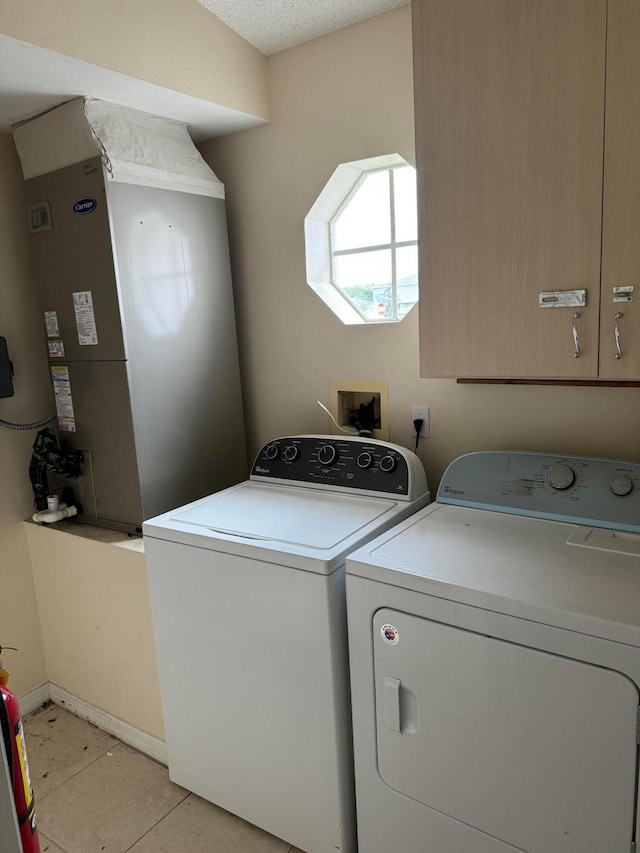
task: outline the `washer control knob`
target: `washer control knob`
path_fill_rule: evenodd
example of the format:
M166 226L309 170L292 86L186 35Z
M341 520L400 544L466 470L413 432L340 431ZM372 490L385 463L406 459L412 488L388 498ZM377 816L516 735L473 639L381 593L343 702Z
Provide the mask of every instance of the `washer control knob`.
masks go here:
M284 452L284 456L285 460L289 461L293 461L298 458L299 454L299 448L294 445L290 445L285 448Z
M620 476L613 479L610 484L610 489L613 494L619 496L626 496L633 490L633 484L630 478L626 476Z
M368 469L372 465L373 459L372 454L366 451L360 453L357 457L356 462L359 468L364 469Z
M271 460L275 460L279 455L280 451L278 445L274 444L268 444L265 450L265 455L267 459Z
M559 490L564 490L570 487L575 482L575 475L571 468L566 465L557 465L550 470L548 474L548 481L552 488Z
M324 465L331 465L335 460L337 456L337 450L333 445L325 444L319 448L317 456L320 463Z
M384 455L380 460L379 466L381 471L387 472L391 472L395 469L396 465L396 460L393 456L389 455Z

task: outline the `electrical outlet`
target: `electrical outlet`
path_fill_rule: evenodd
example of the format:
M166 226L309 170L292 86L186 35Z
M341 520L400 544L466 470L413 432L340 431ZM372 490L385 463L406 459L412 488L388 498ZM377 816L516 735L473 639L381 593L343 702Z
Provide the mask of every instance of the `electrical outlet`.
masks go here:
M421 407L411 407L411 420L412 436L416 437L416 431L412 422L418 419L423 419L423 425L420 434L420 438L428 438L430 433L429 424L429 406L423 406Z

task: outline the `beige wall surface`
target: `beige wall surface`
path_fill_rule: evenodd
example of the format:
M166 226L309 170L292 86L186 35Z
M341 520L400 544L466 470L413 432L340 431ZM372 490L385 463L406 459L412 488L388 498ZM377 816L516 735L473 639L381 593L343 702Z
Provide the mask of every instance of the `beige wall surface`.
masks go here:
M145 560L142 551L67 533L62 530L28 523L24 525L29 545L39 606L49 680L78 697L152 735L164 737Z
M640 460L640 389L620 388L458 385L452 380L419 379L417 309L399 324L370 327L344 326L306 285L303 219L338 163L394 152L415 163L411 53L410 8L406 6L268 58L273 123L203 144L200 150L226 186L248 432L251 452L273 437L298 432L330 432L330 423L314 401L328 402L330 380L380 380L389 381L390 441L411 447L410 406L427 405L431 408L431 438L422 441L420 450L433 490L448 462L466 451L503 448L608 456Z
M35 421L51 412L45 353L41 337L35 294L29 271L25 209L22 193L22 175L12 136L0 133L0 335L6 338L15 370L13 398L0 399L0 419L21 423ZM15 431L2 428L0 432L0 599L0 644L19 647L17 652L6 651L2 660L11 672L10 687L19 695L46 682L45 662L32 574L22 520L33 512L33 497L28 471L35 431Z
M63 3L53 3L48 0L0 0L0 31L8 36L161 86L259 117L268 118L268 108L264 56L194 0L67 0Z

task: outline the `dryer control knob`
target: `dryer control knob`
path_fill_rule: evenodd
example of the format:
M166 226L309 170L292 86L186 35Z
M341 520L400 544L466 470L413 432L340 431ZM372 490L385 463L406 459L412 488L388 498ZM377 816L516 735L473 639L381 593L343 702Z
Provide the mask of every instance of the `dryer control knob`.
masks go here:
M269 444L265 450L265 455L267 459L271 460L275 460L279 455L280 451L278 445L274 444Z
M318 460L322 465L331 465L337 457L337 450L333 445L325 444L320 447L317 454Z
M364 469L368 469L371 465L373 461L372 453L366 451L361 453L357 457L356 462L359 468Z
M548 481L552 488L559 490L563 490L568 488L575 482L575 475L571 468L566 465L559 465L552 468L548 474Z
M620 476L613 479L610 484L610 489L613 494L619 496L626 496L633 490L633 484L630 478L626 476Z
M381 471L387 472L391 472L395 469L396 465L396 460L393 456L385 455L380 460L379 466Z
M284 452L284 456L285 460L289 461L293 461L298 458L299 452L298 446L290 445L285 448Z

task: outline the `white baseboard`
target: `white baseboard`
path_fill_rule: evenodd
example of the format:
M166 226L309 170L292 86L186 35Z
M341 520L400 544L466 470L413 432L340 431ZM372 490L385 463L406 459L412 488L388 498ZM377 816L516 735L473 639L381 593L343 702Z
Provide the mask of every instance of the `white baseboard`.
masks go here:
M76 696L53 683L49 683L51 701L68 710L77 716L88 721L132 747L166 766L168 762L165 742L156 736L139 729L107 712ZM21 709L23 700L21 696Z
M26 693L19 696L20 714L24 716L38 709L51 699L51 684L47 682Z

